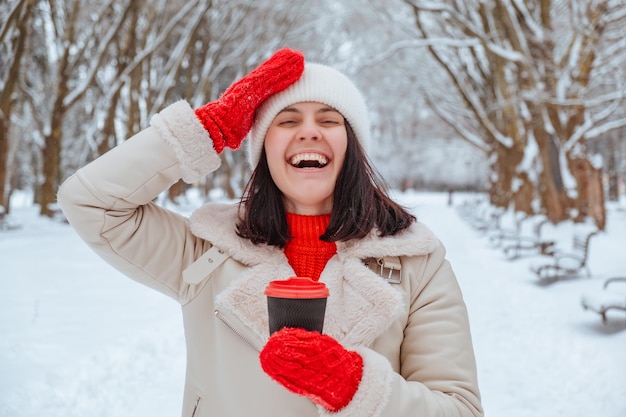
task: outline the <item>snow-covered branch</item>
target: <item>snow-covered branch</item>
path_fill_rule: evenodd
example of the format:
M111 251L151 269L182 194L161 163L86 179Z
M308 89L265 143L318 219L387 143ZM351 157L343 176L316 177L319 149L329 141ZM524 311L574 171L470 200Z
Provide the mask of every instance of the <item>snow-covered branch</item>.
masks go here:
M423 7L423 2L418 5L414 5L421 11L434 11L450 13L462 26L463 31L468 38L464 39L431 37L430 36L425 39L418 39L412 40L416 44L403 47L434 47L438 46L445 47L450 46L456 48L481 46L495 55L508 61L522 63L526 61L524 54L514 50L502 44L494 43L494 37L478 30L474 24L448 5L442 4L438 7L434 7L432 4L428 3L427 7Z
M597 135L610 130L611 124L607 123L605 125L599 126L600 122L609 118L618 108L622 107L622 102L615 101L601 111L597 115L592 116L589 111L585 111L584 116L584 123L577 128L572 135L566 142L564 146L565 152L573 149L583 136L586 136L595 128L599 129L592 134ZM620 122L617 120L615 126L619 126Z
M131 74L143 61L151 56L154 51L160 46L167 41L170 34L176 28L178 24L197 4L197 0L186 2L185 5L179 11L168 23L164 29L133 59L109 89L109 97L113 96L128 80Z
M528 9L526 4L527 2L523 0L513 0L513 4L516 10L523 18L524 23L531 31L531 36L532 36L539 41L543 40L545 36L545 32L542 26L536 22L534 18ZM509 3L507 0L507 6Z
M15 21L18 20L23 7L26 5L27 0L19 0L14 4L12 9L9 12L6 17L6 19L0 28L0 43L4 42L6 37L10 34L10 29L15 26L16 26Z
M586 138L596 138L601 136L609 132L626 126L626 118L622 118L618 119L612 120L600 125L595 126L587 131L585 135Z
M362 67L362 69L372 67L393 57L393 55L400 51L410 49L425 47L445 46L447 47L458 48L475 47L480 46L480 42L476 39L463 39L441 38L428 38L424 39L412 39L395 42L387 47L386 50L368 59L366 63Z
M203 0L193 14L194 18L190 19L186 26L182 32L182 36L169 56L170 58L164 69L165 74L160 83L161 88L152 105L152 108L149 113L151 114L155 113L157 109L161 108L166 98L167 93L175 83L175 79L178 74L178 71L185 57L185 53L189 48L198 27L202 21L205 14L211 5Z
M472 131L462 126L458 119L454 117L447 111L443 109L440 101L431 99L428 92L424 89L421 89L422 94L426 101L436 114L458 133L462 138L472 145L486 154L490 152L490 146L486 144L484 139Z
M110 28L100 44L94 58L92 58L91 66L86 76L82 80L81 84L65 97L63 102L65 107L71 107L79 99L83 96L90 85L92 85L96 75L101 66L105 54L119 30L127 15L130 6L130 2L125 5L123 12L119 13L117 19Z

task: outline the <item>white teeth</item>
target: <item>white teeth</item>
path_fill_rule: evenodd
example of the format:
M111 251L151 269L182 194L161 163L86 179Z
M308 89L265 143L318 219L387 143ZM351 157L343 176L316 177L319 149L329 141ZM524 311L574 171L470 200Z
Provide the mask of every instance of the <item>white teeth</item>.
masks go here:
M325 166L328 162L327 158L323 155L316 153L304 153L298 154L293 156L290 161L291 165L298 166L301 162L306 161L317 162L321 166Z

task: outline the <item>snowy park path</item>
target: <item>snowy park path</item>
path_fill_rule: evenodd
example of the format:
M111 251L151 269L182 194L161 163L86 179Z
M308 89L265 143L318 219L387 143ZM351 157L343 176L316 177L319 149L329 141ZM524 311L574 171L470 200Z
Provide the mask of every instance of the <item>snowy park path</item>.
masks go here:
M174 302L123 277L91 253L68 226L37 218L34 207L15 208L14 215L23 226L20 230L0 233L0 411L0 417L70 416L117 417L137 416L168 417L179 415L185 364L182 325L179 308ZM414 211L443 241L464 293L470 316L479 372L479 380L487 417L623 417L626 413L626 354L626 314L612 314L608 325L602 325L599 316L581 309L580 298L584 292L598 290L605 278L626 271L623 249L626 245L626 211L610 211L608 231L598 236L592 244L590 263L594 276L545 286L537 285L528 269L530 259L507 262L499 250L490 247L486 238L469 227L447 203L447 195L416 193L399 195L399 200Z

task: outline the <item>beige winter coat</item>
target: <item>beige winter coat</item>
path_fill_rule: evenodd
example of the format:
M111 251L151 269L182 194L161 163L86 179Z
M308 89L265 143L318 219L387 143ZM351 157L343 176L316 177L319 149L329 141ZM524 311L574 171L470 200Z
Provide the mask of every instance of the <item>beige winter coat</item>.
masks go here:
M186 102L180 101L168 107L152 119L151 126L77 172L64 183L59 192L59 201L72 226L100 256L130 277L177 300L182 306L187 347L187 367L182 416L292 417L323 416L395 417L482 416L467 313L457 281L438 239L420 222L398 236L379 238L374 234L363 240L337 243L337 253L328 263L320 278L330 289L324 332L364 357L364 374L358 390L348 406L334 414L290 392L264 374L257 357L268 336L266 300L262 290L269 281L294 275L282 251L266 245L254 245L234 234L237 205L205 205L187 219L151 203L156 196L182 177L190 183L218 168L219 162L211 141ZM400 262L401 270L389 275L390 269L377 270L364 264L364 260L383 257Z

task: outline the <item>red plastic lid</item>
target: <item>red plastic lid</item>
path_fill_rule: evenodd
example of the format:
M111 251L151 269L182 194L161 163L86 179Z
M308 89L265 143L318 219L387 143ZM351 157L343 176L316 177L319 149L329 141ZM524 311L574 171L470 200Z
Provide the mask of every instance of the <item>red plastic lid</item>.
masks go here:
M285 280L279 280L271 281L267 286L264 293L268 296L279 298L325 298L329 296L329 291L325 284L321 282L315 281L309 278L299 277L292 277Z

